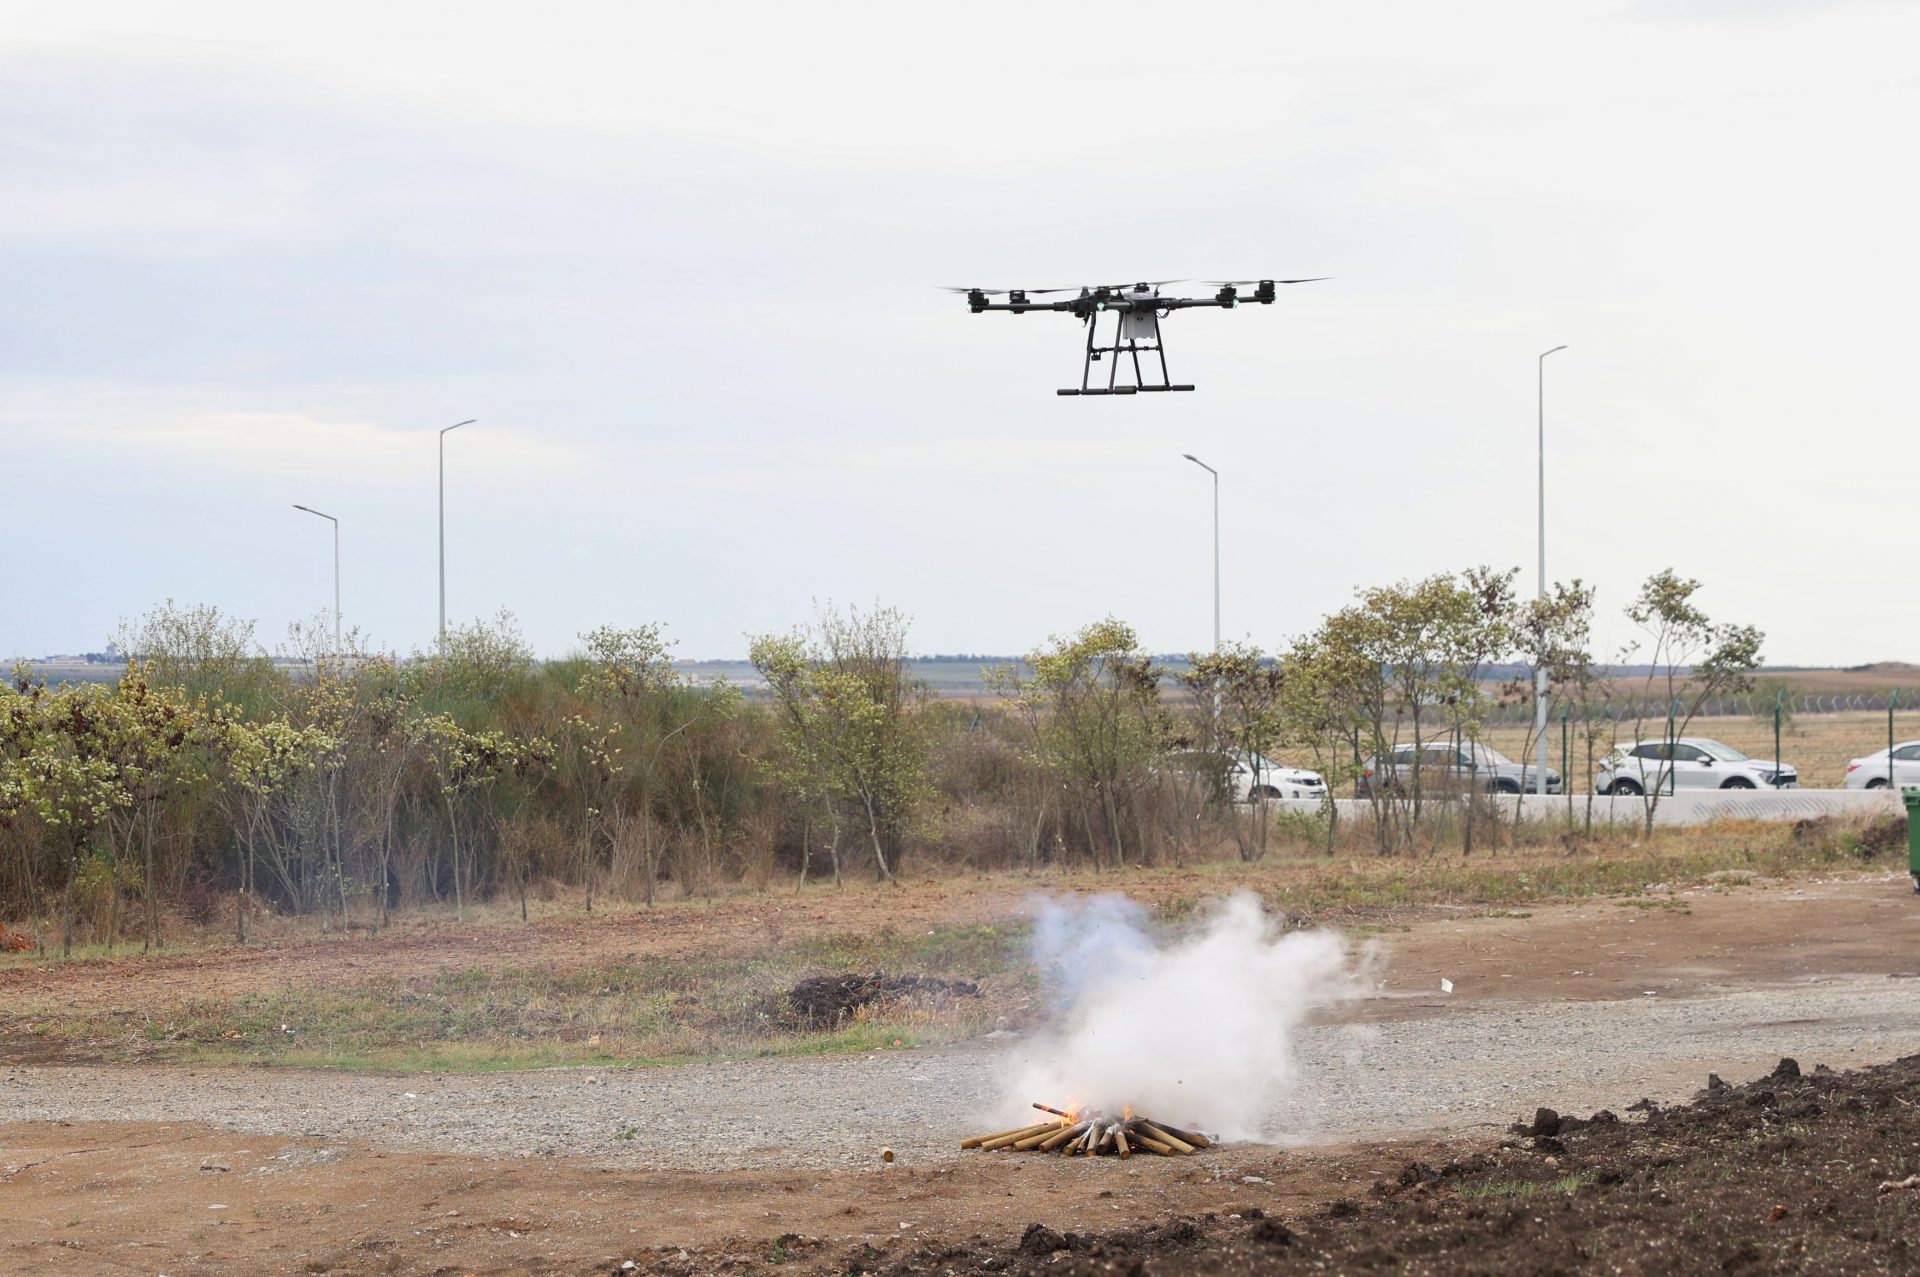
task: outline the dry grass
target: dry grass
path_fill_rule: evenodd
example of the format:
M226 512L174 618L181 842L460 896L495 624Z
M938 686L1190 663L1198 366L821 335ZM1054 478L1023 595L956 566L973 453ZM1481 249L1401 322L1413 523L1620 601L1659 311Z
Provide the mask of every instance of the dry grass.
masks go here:
M849 1051L951 1040L984 1031L1000 1013L1022 1001L1025 928L971 925L908 933L891 930L813 938L747 955L604 961L588 965L487 965L445 970L414 978L397 975L322 987L284 987L269 993L190 999L140 1007L86 1010L37 1005L0 1015L0 1038L11 1055L400 1069L484 1069L596 1063L649 1064L736 1057ZM982 996L864 1008L827 1032L803 1030L786 1017L782 993L809 973L873 970L903 971L984 982Z
M767 897L673 911L689 924L674 948L621 955L624 916L581 930L578 917L553 913L574 960L532 954L522 942L448 963L431 962L430 949L454 948L481 933L528 936L515 914L496 906L483 921L457 926L438 915L399 915L396 930L427 946L390 973L341 975L337 969L284 984L252 983L223 995L111 994L120 985L110 971L93 973L109 994L87 1003L71 989L0 1008L0 1060L133 1059L396 1069L475 1070L570 1064L632 1064L909 1047L976 1036L1002 1014L1019 1023L1037 1014L1039 977L1029 964L1018 899L1034 891L1121 890L1149 906L1166 925L1180 926L1212 898L1243 887L1297 920L1367 930L1438 904L1504 913L1546 901L1612 896L1627 901L1665 901L1671 888L1734 869L1764 880L1903 865L1905 828L1898 819L1865 824L1828 820L1798 824L1746 822L1659 829L1648 839L1626 829L1577 844L1530 826L1531 845L1464 857L1452 850L1393 857L1372 855L1354 821L1331 858L1287 829L1269 859L1252 865L1229 859L1093 872L1000 873L927 879L896 889L813 889L816 914L789 918L784 939L760 947L742 927ZM806 975L876 971L978 982L982 996L868 1009L826 1032L802 1030L783 1014L781 994ZM285 919L279 948L259 955L275 972L275 956L317 942L327 953L354 948L354 940L297 934Z

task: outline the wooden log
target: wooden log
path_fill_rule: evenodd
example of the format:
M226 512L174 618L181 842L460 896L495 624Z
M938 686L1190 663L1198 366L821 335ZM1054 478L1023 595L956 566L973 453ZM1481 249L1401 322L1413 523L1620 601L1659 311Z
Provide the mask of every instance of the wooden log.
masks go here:
M1004 1136L1012 1136L1017 1137L1030 1132L1034 1128L1030 1125L992 1134L966 1138L961 1143L961 1149L977 1148L992 1140L996 1140Z
M1008 1146L1018 1140L1052 1130L1056 1123L1048 1122L989 1137L981 1142L978 1147L985 1151L991 1151L998 1148Z
M1147 1121L1142 1124L1146 1133L1158 1140L1169 1145L1175 1151L1182 1154L1191 1154L1196 1150L1192 1144L1180 1139L1153 1122Z
M1071 1112L1052 1107L1035 1101L1031 1106L1035 1109L1062 1117L1073 1118L1075 1115Z
M1090 1124L1087 1129L1082 1131L1079 1136L1073 1139L1062 1148L1061 1152L1067 1155L1073 1155L1081 1151L1092 1134L1092 1128Z
M1064 1126L1041 1142L1037 1147L1042 1152L1051 1152L1075 1137L1084 1133L1090 1123L1083 1121L1069 1126Z
M1160 1156L1170 1156L1174 1154L1173 1147L1144 1133L1141 1128L1144 1124L1136 1121L1132 1126L1132 1134L1133 1144L1137 1147L1143 1147Z
M1164 1123L1157 1123L1162 1130L1181 1139L1196 1149L1203 1149L1209 1147L1213 1141L1199 1133L1168 1125Z
M1125 1124L1114 1127L1114 1138L1116 1150L1120 1158L1127 1159L1130 1155Z
M1011 1148L1016 1151L1027 1151L1038 1147L1058 1133L1062 1128L1059 1123L1053 1123L1045 1130L1017 1140L1012 1143Z

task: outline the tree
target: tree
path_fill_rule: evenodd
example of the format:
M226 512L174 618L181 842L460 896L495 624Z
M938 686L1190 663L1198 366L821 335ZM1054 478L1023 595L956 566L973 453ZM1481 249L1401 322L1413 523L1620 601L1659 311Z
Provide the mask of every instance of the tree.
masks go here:
M1210 700L1220 747L1239 755L1253 772L1253 830L1243 833L1236 813L1231 821L1243 861L1262 860L1268 847L1268 805L1262 792L1263 783L1262 764L1287 740L1289 722L1283 705L1287 679L1284 667L1253 646L1230 642L1215 652L1192 655L1179 681L1197 698Z
M1544 684L1550 701L1581 708L1588 774L1599 723L1590 713L1598 681L1592 656L1590 635L1595 591L1577 578L1570 583L1555 583L1547 597L1526 600L1519 606L1515 627L1515 646L1527 672L1513 686L1529 698ZM1530 762L1537 757L1539 714L1530 718L1526 740L1526 757ZM1571 829L1573 769L1569 763L1562 779ZM1591 793L1589 788L1588 821L1591 825Z
M62 957L71 957L75 919L74 894L84 861L92 856L114 816L132 803L118 768L105 753L109 695L95 684L54 696L37 695L12 704L8 725L11 744L4 773L0 773L0 813L11 819L30 812L41 829L54 838L63 869L62 914Z
M910 675L906 618L894 608L879 608L864 614L852 607L842 614L829 608L821 610L815 630L801 629L788 636L761 635L752 641L757 663L783 704L783 746L788 776L798 779L803 795L815 784L832 801L852 807L864 819L878 877L891 883L907 836L919 828L931 799L925 684Z
M514 770L519 760L515 742L498 731L468 732L446 715L429 715L416 720L415 730L422 749L433 764L439 794L445 806L451 840L451 874L457 920L464 920L465 883L478 875L471 867L463 881L462 805L468 796L489 786Z
M1156 728L1160 669L1140 648L1133 628L1110 617L1063 638L1057 637L1025 658L1028 674L1006 668L993 674L992 685L1024 712L1034 727L1036 752L1044 770L1059 778L1078 814L1094 864L1101 864L1103 848L1110 850L1113 863L1125 863L1130 832L1125 819L1133 810L1132 796L1165 744Z
M805 888L812 850L812 813L818 807L829 828L829 862L834 886L842 886L840 851L842 835L840 808L833 789L832 774L820 704L815 697L814 662L804 633L781 636L765 634L750 639L749 658L775 697L779 727L780 755L762 762L763 774L797 801L802 811L802 855L797 891Z
M288 848L283 845L275 827L291 823L276 820L275 810L295 780L315 766L319 758L338 747L333 737L318 728L299 728L281 718L249 723L230 706L221 706L210 713L206 726L207 739L216 751L222 772L221 798L231 826L243 843L236 911L236 940L245 944L248 911L258 894L255 869L263 851L293 904L300 904L305 897Z
M113 763L130 801L116 817L117 842L132 852L137 841L141 863L145 920L144 949L160 944L157 850L165 805L198 789L205 776L203 756L196 747L201 720L197 710L172 688L153 686L145 667L130 661L108 704L113 712L103 722L108 739L104 750ZM117 926L109 924L109 946Z
M1623 663L1638 654L1648 665L1641 695L1636 702L1635 737L1641 740L1648 709L1659 696L1666 707L1670 738L1682 736L1701 707L1711 697L1748 691L1759 662L1764 635L1757 627L1715 622L1693 602L1701 582L1679 577L1669 568L1648 577L1625 614L1643 632L1645 645L1633 643L1621 654ZM1653 784L1642 787L1646 835L1651 836L1661 795L1673 777L1673 759L1663 759Z
M496 702L530 679L535 663L533 651L520 634L515 615L504 608L490 621L480 620L448 628L444 642L431 655L416 652L407 669L415 696L440 709L462 708Z
M112 648L140 664L151 685L177 689L189 700L204 698L257 709L271 702L280 680L268 655L254 637L254 622L231 616L210 605L179 606L171 599L134 620L122 619Z

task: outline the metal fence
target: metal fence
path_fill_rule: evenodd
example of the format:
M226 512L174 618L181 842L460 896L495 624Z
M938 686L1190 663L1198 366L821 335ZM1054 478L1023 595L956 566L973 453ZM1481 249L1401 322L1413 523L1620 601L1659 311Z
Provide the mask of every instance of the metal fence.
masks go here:
M1851 774L1855 788L1877 779L1913 784L1910 771L1895 777L1883 775L1885 760L1850 768L1850 764L1906 742L1920 740L1920 708L1907 703L1892 707L1884 696L1877 708L1794 713L1760 704L1755 712L1699 715L1685 725L1669 720L1668 706L1652 707L1638 721L1632 713L1607 715L1588 723L1566 706L1555 706L1545 734L1550 767L1564 775L1576 792L1592 788L1592 765L1616 745L1631 745L1636 739L1659 741L1671 734L1712 740L1759 760L1777 761L1796 770L1801 788L1843 789ZM1484 743L1516 760L1537 754L1530 720L1486 723L1479 735ZM1589 726L1594 740L1589 749Z
M1892 692L1833 694L1774 692L1708 697L1698 713L1703 717L1772 717L1777 709L1786 720L1821 714L1920 711L1920 689L1900 689ZM1597 712L1616 721L1667 717L1669 705L1665 700L1628 697L1611 700ZM1519 724L1532 721L1535 713L1531 702L1523 700L1498 704L1483 719L1490 724ZM1553 712L1557 717L1564 709L1557 706Z

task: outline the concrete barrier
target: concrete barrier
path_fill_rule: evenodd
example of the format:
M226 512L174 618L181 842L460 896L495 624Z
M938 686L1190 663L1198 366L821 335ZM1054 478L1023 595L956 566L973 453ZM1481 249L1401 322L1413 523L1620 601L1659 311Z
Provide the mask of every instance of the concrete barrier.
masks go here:
M1897 791L1883 790L1683 790L1660 797L1655 815L1656 825L1695 825L1727 820L1792 821L1832 815L1904 815L1904 805ZM1565 821L1568 802L1567 796L1493 795L1487 799L1499 805L1508 819L1518 810L1521 819ZM1592 799L1594 825L1632 825L1645 823L1645 798L1594 795ZM1367 800L1336 799L1341 819L1371 815L1373 805ZM1275 808L1312 814L1321 808L1316 800L1275 800ZM1587 795L1574 794L1571 801L1575 822L1585 822Z

